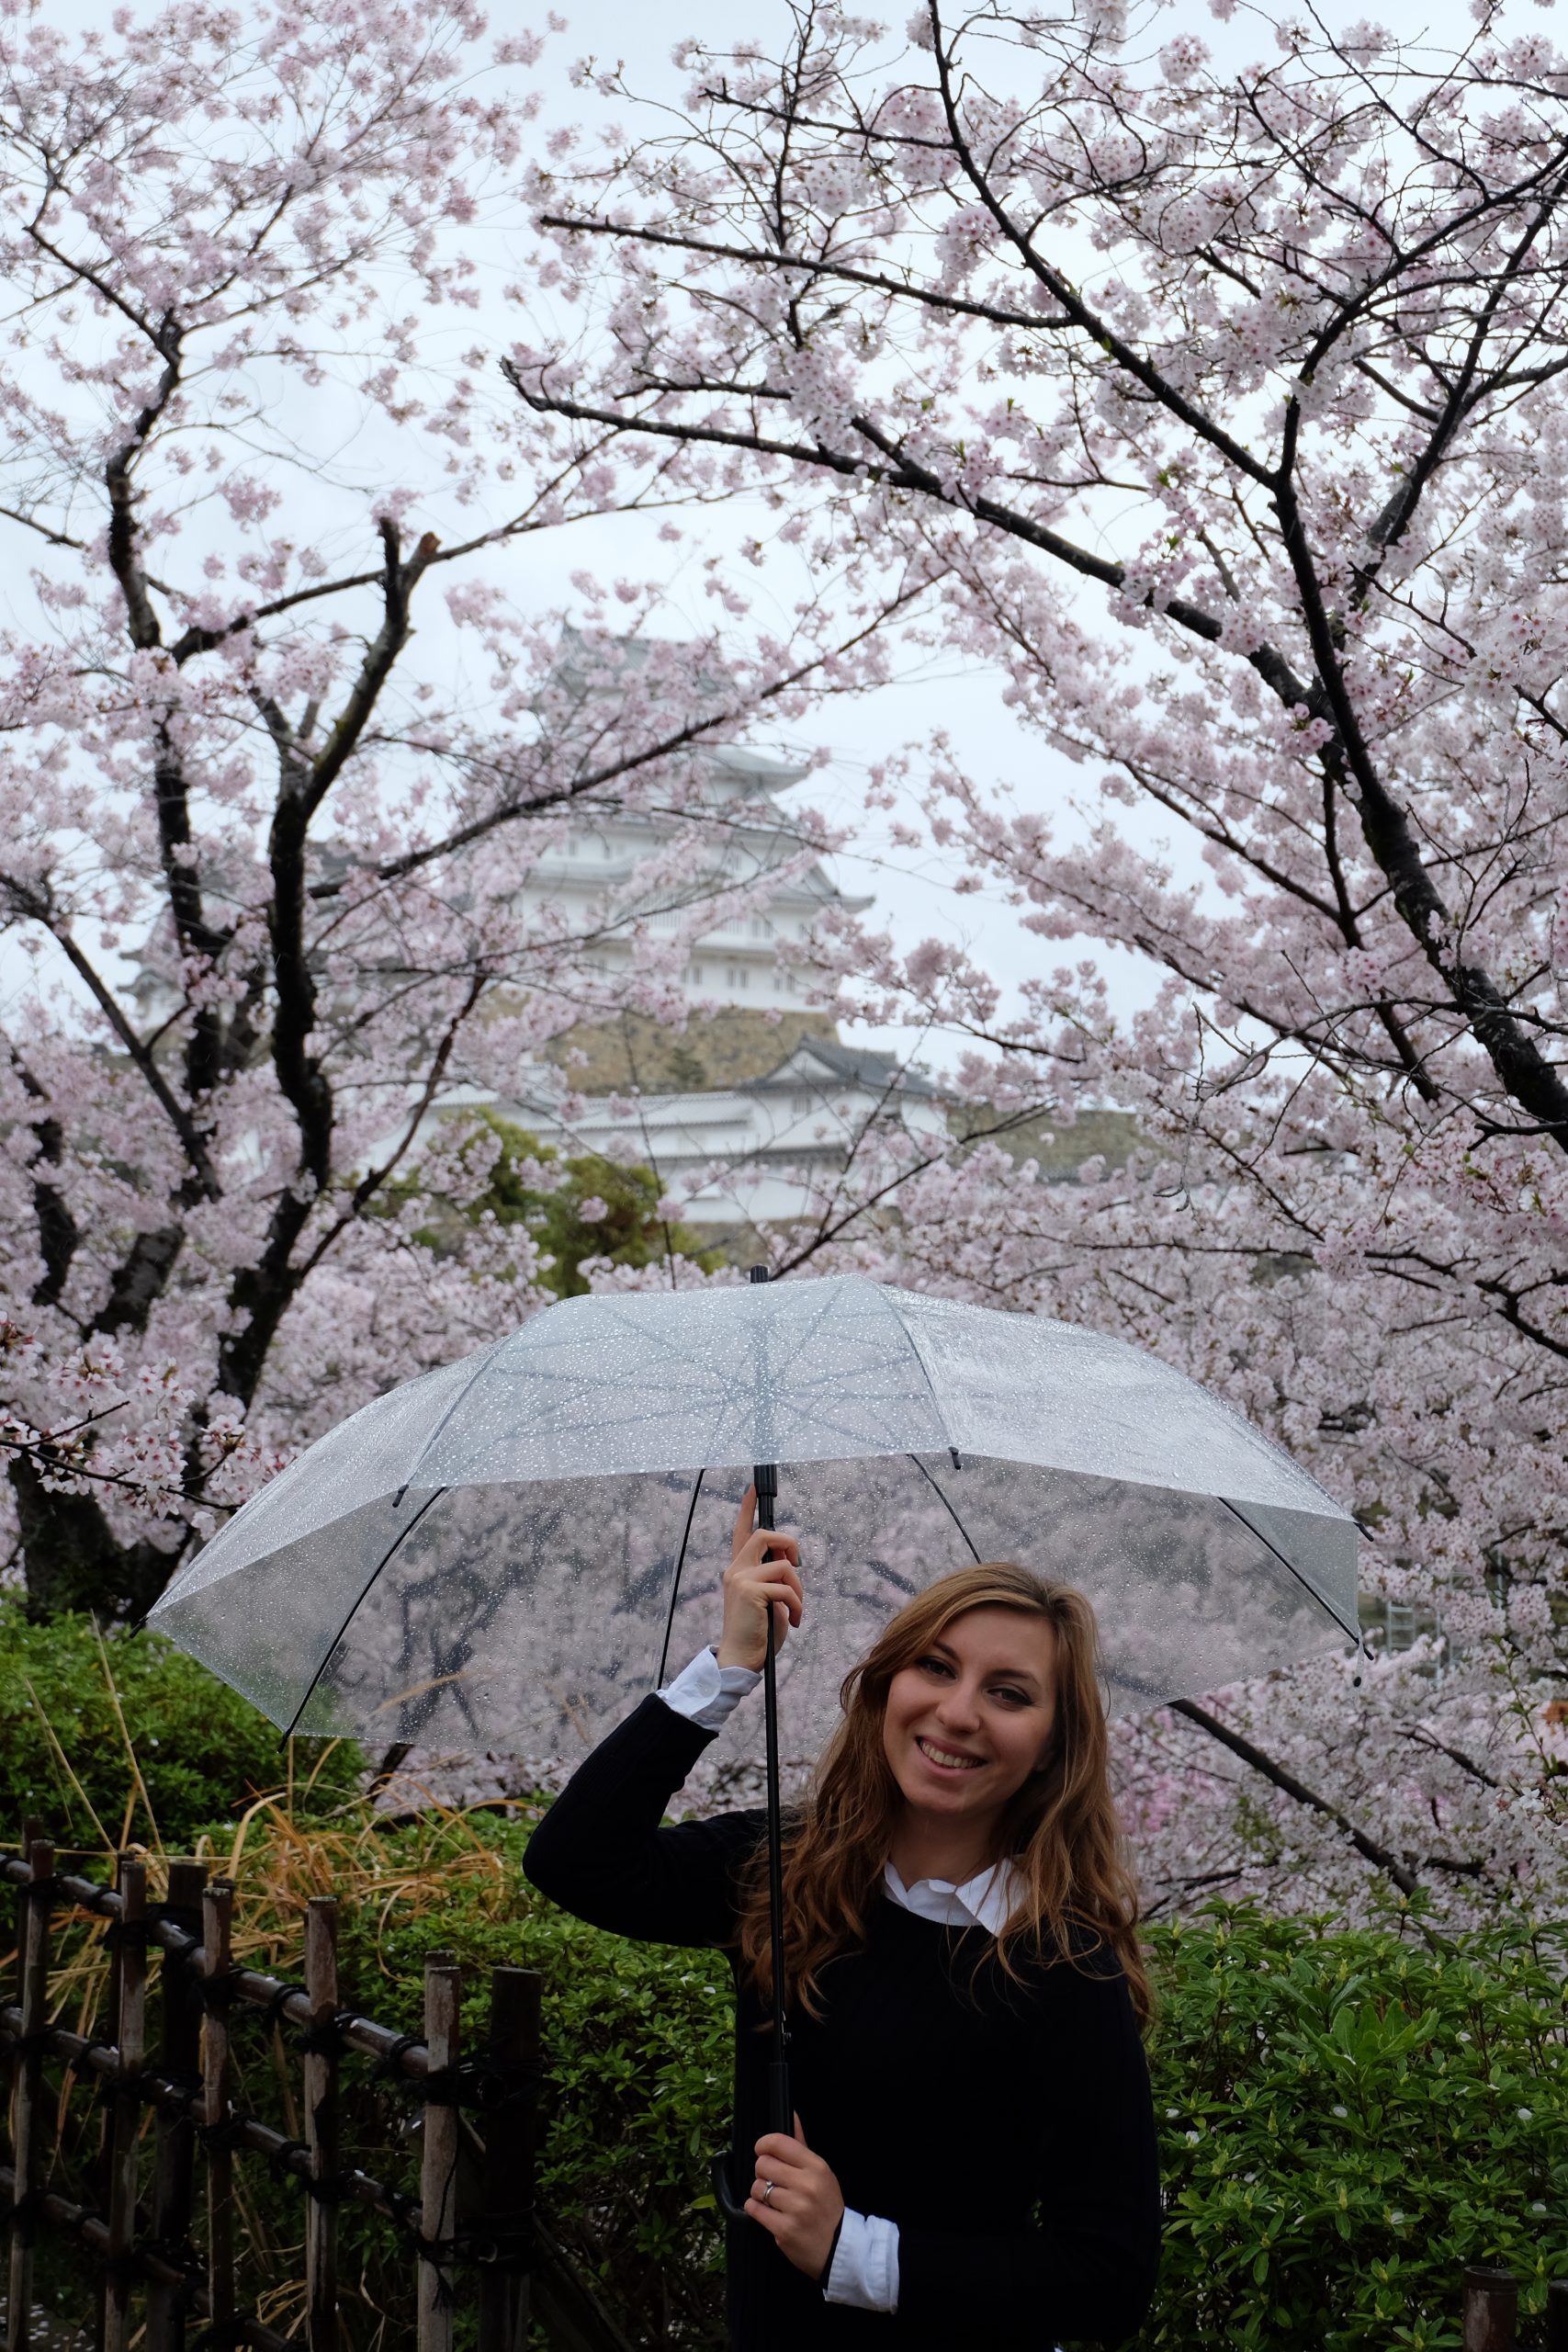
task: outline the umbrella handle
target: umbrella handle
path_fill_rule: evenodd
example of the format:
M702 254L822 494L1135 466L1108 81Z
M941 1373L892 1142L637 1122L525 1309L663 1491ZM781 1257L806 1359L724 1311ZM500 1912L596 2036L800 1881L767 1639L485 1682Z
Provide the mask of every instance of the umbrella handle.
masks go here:
M749 2220L743 2203L738 2203L732 2195L729 2184L728 2153L721 2153L712 2159L711 2177L716 2200L726 2218L735 2222Z
M767 1835L770 1888L770 1934L773 1990L773 2056L769 2083L770 2130L792 2137L794 2125L785 2005L784 1910L775 1660L777 1645L773 1607L770 1605L763 1670L767 1797ZM758 1521L761 1529L773 1530L778 1477L775 1464L754 1465Z
M787 2059L771 2064L769 2084L770 2130L793 2137L794 2120L790 2082L790 2068ZM750 2219L742 2201L736 2201L730 2187L728 2154L717 2154L711 2161L711 2177L718 2205L728 2219L738 2222Z

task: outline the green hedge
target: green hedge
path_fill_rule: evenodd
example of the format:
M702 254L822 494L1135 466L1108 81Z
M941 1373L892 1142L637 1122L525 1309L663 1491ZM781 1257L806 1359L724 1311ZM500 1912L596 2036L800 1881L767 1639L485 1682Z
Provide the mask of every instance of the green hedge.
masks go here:
M1505 2263L1521 2277L1525 2344L1540 2337L1547 2279L1568 2272L1568 1930L1479 1939L1441 1951L1387 1933L1326 1933L1308 1923L1216 1908L1198 1924L1151 1932L1161 2011L1150 2051L1168 2208L1160 2296L1141 2346L1334 2352L1351 2346L1458 2347L1460 2277L1466 2263ZM547 2078L542 2195L558 2230L600 2280L635 2341L697 2347L722 2346L722 2251L706 2171L727 2132L731 2027L728 1968L716 1956L637 1945L586 1928L533 1894L519 1871L526 1827L474 1817L459 1834L482 1836L504 1864L504 1893L390 1921L380 1937L361 1909L355 1966L389 1972L401 2013L413 2011L423 1951L445 1942L476 1963L512 1960L544 1976ZM483 1970L474 1978L473 2030L479 2030Z
M707 2177L710 2158L728 2140L732 2021L729 1969L717 1955L632 1943L587 1928L534 1893L520 1868L532 1825L476 1814L447 1832L454 1858L477 1836L496 1854L504 1873L493 1888L470 1879L452 1901L430 1900L415 1918L394 1909L383 1927L366 1902L344 1920L340 1946L344 1983L384 1984L383 2016L418 2016L424 1954L434 1947L455 1950L465 1965L464 2037L482 2035L489 1967L507 1962L541 1973L546 2072L539 2195L552 2228L603 2292L633 2341L719 2352L723 2345L723 2237ZM386 1871L419 1870L423 1887L439 1850L422 1824L387 1838Z
M1459 2278L1467 2262L1506 2263L1522 2278L1526 2344L1539 2341L1547 2279L1568 2271L1568 1928L1429 1945L1416 1917L1395 1932L1330 1933L1312 1924L1216 1908L1195 1925L1157 1928L1149 1938L1161 2007L1151 2052L1168 2209L1160 2300L1140 2343L1146 2352L1348 2352L1351 2346L1458 2347ZM353 1793L363 1758L347 1744L318 1752L289 1785L275 1732L238 1698L155 1638L99 1637L79 1618L38 1628L0 1604L0 1774L13 1818L28 1810L83 1848L121 1832L179 1851L280 1785L280 1802L258 1814L240 1862L240 1921L257 1963L294 1973L304 1894L332 1886L341 1894L344 1991L387 2022L418 2022L424 1952L454 1948L468 1967L468 2030L479 2034L490 1964L521 1962L544 1976L547 2079L540 2188L547 2212L637 2343L713 2352L722 2345L722 2248L706 2170L727 2131L731 2031L728 1969L717 1956L634 1945L583 1927L533 1893L520 1869L531 1823L483 1814L378 1826ZM356 2216L349 2232L370 2265L344 2305L350 2342L367 2352L401 2352L403 2258L389 2244L378 2252ZM369 2170L410 2178L404 2107L354 2063L345 2071L345 2139ZM259 2177L255 2204L280 2293L296 2271L297 2199ZM247 2097L264 2105L283 2077L261 2046L243 2061ZM84 2140L62 2177L86 2180L96 2130L82 2099Z
M238 1694L156 1634L97 1630L91 1618L75 1613L31 1623L17 1601L0 1599L0 1790L5 1803L0 1838L14 1843L26 1815L41 1817L59 1843L91 1850L131 1841L156 1850L189 1851L203 1829L221 1830L261 1794L278 1790L301 1819L318 1818L356 1794L365 1760L353 1742L281 1741L275 1727Z
M1468 2263L1502 2263L1520 2276L1524 2341L1540 2342L1548 2278L1568 2275L1568 1931L1491 1937L1437 1951L1381 1933L1336 1934L1239 1910L1154 1933L1163 2009L1151 2053L1168 2207L1160 2303L1144 2339L1150 2346L1268 2347L1272 2352L1360 2346L1457 2346L1460 2274Z

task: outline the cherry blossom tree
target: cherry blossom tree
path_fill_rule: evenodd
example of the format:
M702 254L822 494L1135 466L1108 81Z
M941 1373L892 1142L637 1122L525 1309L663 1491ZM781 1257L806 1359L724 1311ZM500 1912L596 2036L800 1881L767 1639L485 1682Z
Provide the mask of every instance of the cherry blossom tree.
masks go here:
M478 264L530 138L529 38L485 51L468 0L432 12L385 0L309 0L249 15L180 4L72 41L31 12L8 6L0 33L0 233L8 292L0 457L11 628L0 661L0 905L6 964L0 1087L0 1316L9 1558L35 1606L144 1611L195 1536L292 1450L384 1386L489 1338L547 1297L529 1224L474 1215L438 1252L427 1243L427 1201L483 1202L487 1153L453 1132L410 1158L426 1115L458 1085L492 1098L563 1031L626 1009L679 1019L684 931L751 903L697 786L703 748L803 714L811 691L852 680L871 655L827 602L769 636L724 582L722 628L664 627L654 586L592 575L595 522L617 514L650 550L694 491L657 467L628 490L585 441L559 462L488 366ZM525 887L586 812L658 809L672 839L583 924ZM559 659L561 616L524 595L547 536L585 529L570 663ZM656 931L649 907L691 919Z
M1408 1654L1303 1671L1137 1725L1122 1741L1131 1809L1161 1902L1219 1888L1341 1907L1425 1893L1452 1918L1568 1893L1568 1593L1563 1551L1568 1416L1567 729L1563 452L1568 444L1568 58L1479 0L1469 41L1443 55L1368 22L1332 38L1314 12L1269 18L1214 2L1228 64L1191 31L1106 0L1024 11L919 0L903 45L835 6L797 8L784 46L686 51L686 117L532 175L538 232L584 306L573 352L519 339L507 371L562 460L592 447L631 484L672 477L767 503L779 543L846 567L863 601L926 590L906 629L993 665L1066 784L1014 797L942 740L874 780L873 800L909 798L963 890L999 892L1043 952L1020 992L950 938L908 948L844 920L824 957L841 1010L953 1039L975 1139L939 1161L883 1137L878 1163L840 1179L787 1252L1100 1324L1168 1355L1271 1430L1362 1516L1368 1592L1425 1610L1433 1628ZM1015 1137L1084 1105L1129 1113L1140 1141L1127 1163L1049 1185ZM1112 1011L1107 952L1145 976L1142 1010Z

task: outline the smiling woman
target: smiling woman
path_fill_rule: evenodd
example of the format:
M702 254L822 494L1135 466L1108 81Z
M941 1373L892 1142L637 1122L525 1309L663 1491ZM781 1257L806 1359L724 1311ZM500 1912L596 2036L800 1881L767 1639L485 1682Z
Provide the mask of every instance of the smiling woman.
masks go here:
M750 1493L736 1523L720 1640L619 1726L581 1767L534 1835L525 1870L542 1891L594 1925L643 1939L726 1950L739 1995L730 2177L751 2188L728 2238L728 2299L731 2352L773 2352L806 2344L1053 2346L1060 2336L1118 2342L1139 2326L1151 2300L1157 2259L1159 2196L1149 2081L1139 2034L1149 2003L1135 1936L1136 1898L1110 1793L1093 1613L1083 1596L1010 1564L980 1564L935 1581L906 1605L841 1685L842 1713L784 1841L784 1957L796 2114L794 2138L764 2128L772 1983L763 1814L746 1812L663 1827L662 1810L733 1708L758 1680L772 1609L777 1643L803 1618L798 1545L788 1534L753 1529Z
M792 1846L794 1895L786 1895L785 1962L804 2005L813 2008L818 1967L842 1946L846 1922L857 1934L880 1878L980 1890L999 1920L995 1961L1010 1975L1018 1951L1047 1947L1069 1962L1085 1938L1115 1954L1141 2024L1149 2014L1147 1984L1135 1938L1136 1895L1109 1787L1104 1712L1096 1679L1097 1631L1091 1606L1081 1594L1010 1564L988 1563L960 1570L928 1587L900 1611L843 1687L844 1716L818 1767L815 1794ZM739 1946L763 1993L770 1991L765 1903L755 1890L742 1913Z

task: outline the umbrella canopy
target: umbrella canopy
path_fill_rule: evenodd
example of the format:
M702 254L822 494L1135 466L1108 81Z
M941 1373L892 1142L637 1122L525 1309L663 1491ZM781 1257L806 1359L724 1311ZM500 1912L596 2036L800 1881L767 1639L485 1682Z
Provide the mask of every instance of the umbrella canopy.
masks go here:
M148 1620L245 1693L282 1728L571 1756L584 1752L646 1691L717 1633L733 1511L756 1464L779 1464L779 1520L800 1536L807 1616L778 1658L778 1693L798 1753L816 1746L837 1715L839 1681L910 1592L971 1557L1021 1560L1084 1589L1100 1615L1111 1706L1127 1713L1264 1671L1357 1635L1355 1521L1253 1427L1172 1368L1133 1346L1057 1321L971 1306L847 1276L665 1294L603 1294L563 1300L493 1346L382 1396L321 1439L253 1498L173 1580ZM719 1739L743 1751L746 1729L733 1718Z

